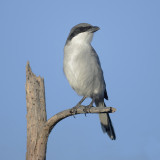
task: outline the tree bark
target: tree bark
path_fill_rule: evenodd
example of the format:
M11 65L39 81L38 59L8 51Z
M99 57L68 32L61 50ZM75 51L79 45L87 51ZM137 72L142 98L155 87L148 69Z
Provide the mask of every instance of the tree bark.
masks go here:
M44 79L40 77L41 76L37 77L32 72L30 67L29 62L27 62L26 69L26 94L27 114L27 147L26 160L45 160L46 158L46 153L48 137L51 131L56 124L63 119L73 115L72 108L63 111L58 113L52 117L47 121L46 107L45 100L45 96ZM93 107L87 111L89 112L87 113L112 113L116 111L116 109L112 107L108 107L102 108ZM75 111L77 112L73 114L85 114L85 106L81 106Z

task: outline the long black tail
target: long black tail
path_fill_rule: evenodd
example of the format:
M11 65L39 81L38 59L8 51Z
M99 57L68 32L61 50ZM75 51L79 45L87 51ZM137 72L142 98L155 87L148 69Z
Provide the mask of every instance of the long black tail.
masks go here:
M99 113L99 117L100 119L101 125L103 132L108 134L109 137L113 140L117 139L116 138L115 132L113 127L112 122L108 113L101 113L100 115ZM106 107L105 103L104 102L100 102L97 100L95 101L96 107Z

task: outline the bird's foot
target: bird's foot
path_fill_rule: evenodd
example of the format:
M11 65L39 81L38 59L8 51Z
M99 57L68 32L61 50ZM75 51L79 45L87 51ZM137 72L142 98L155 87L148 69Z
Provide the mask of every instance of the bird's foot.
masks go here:
M74 106L76 107L71 108L70 113L72 113L72 114L75 119L75 115L77 112L78 107L79 109L79 105Z
M73 107L70 111L70 113L72 113L74 118L76 117L74 116L77 112L77 110L80 106L82 102L86 99L86 96L84 96L75 107Z
M93 106L94 100L95 102L94 97L91 102L88 106L86 106L84 110L85 114L85 117L87 113L90 113L90 108L94 107Z
M77 109L80 107L81 103L79 102L75 107L71 108L70 112L71 112L74 118L76 117L74 116L77 112Z
M84 108L85 115L85 117L87 113L90 113L90 109L93 107L92 104L90 104Z

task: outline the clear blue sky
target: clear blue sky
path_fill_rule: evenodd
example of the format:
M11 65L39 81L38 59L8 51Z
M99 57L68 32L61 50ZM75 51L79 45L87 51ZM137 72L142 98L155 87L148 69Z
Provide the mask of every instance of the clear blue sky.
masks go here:
M63 63L63 48L71 27L79 23L84 22L99 26L101 29L96 33L92 44L99 55L106 82L109 99L105 104L117 108L117 112L111 115L117 136L117 141L111 141L108 136L102 133L99 122L98 115L78 115L75 120L72 116L60 122L54 129L50 135L48 143L47 154L47 160L60 160L64 159L77 160L87 159L98 160L156 160L160 159L159 151L160 149L160 1L152 0L101 0L97 1L89 0L82 0L78 1L72 0L49 0L45 1L39 0L30 0L24 1L10 0L0 0L0 71L1 75L0 82L1 86L0 93L0 160L7 160L13 159L20 160L25 159L26 147L26 111L25 88L25 65L29 59L33 72L37 75L41 75L45 80L47 115L49 118L58 112L74 106L81 98L70 87L62 71ZM91 101L89 99L83 104L87 104Z

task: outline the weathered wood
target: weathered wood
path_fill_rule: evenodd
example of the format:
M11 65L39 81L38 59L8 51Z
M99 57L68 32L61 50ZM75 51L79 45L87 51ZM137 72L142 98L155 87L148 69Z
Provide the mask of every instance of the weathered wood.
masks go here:
M28 61L26 68L26 94L27 114L27 147L26 160L45 160L46 158L46 152L48 137L51 131L56 124L60 121L68 117L73 115L72 108L63 111L58 113L52 117L47 121L46 109L45 100L45 94L44 79L40 77L41 76L37 77L32 73L30 66ZM116 111L116 109L112 107L108 107L102 108L93 107L88 110L88 113L112 113ZM86 110L84 110L86 106L80 106L76 111L74 115L79 114L85 114Z
M26 68L26 93L27 113L27 148L26 159L28 160L32 160L39 159L39 153L45 155L46 149L43 149L46 147L41 147L43 148L40 153L39 151L39 146L36 144L39 144L40 139L41 131L47 119L46 115L45 96L44 82L43 78L39 77L36 77L32 72L28 61ZM44 137L45 141L45 146L47 143L47 138ZM44 160L44 156L43 159Z

